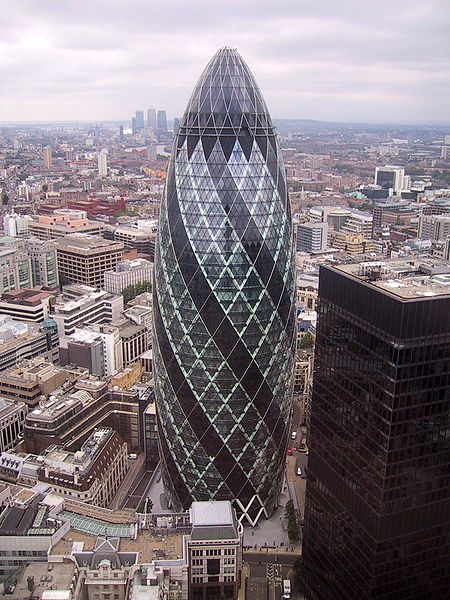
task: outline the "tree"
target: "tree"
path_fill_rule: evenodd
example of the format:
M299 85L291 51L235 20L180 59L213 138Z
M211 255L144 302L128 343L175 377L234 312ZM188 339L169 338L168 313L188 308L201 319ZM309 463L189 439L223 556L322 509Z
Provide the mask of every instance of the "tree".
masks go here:
M302 349L309 349L313 348L315 340L313 334L308 331L302 336L300 341L299 346Z
M152 292L152 285L150 281L144 281L128 286L122 290L122 294L124 299L125 304L140 294L147 292Z

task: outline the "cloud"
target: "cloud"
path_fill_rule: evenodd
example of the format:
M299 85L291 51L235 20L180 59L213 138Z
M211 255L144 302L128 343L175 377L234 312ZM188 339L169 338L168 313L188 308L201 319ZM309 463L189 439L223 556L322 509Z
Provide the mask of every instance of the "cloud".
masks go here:
M0 120L101 120L130 118L136 109L152 106L166 108L170 117L182 114L197 77L218 47L225 45L237 47L254 72L274 117L382 121L449 121L448 27L447 0L424 0L416 6L405 0L347 0L339 4L332 0L172 0L131 0L126 3L121 0L17 0L3 4L0 26Z

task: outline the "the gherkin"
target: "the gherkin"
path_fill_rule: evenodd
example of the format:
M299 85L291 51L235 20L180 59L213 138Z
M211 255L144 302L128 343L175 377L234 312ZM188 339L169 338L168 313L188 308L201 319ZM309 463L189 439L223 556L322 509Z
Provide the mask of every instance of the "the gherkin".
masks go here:
M295 344L295 298L291 216L283 162L272 122L260 91L246 63L235 49L223 48L212 58L196 85L180 125L171 156L161 214L155 261L154 312L154 368L160 451L164 488L173 507L187 509L193 500L232 500L239 514L251 523L273 512L281 489L291 414Z

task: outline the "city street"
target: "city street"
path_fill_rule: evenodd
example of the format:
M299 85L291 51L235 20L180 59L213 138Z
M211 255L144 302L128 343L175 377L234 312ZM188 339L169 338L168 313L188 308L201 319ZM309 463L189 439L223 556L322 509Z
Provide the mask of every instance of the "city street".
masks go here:
M283 580L288 579L292 580L292 568L296 561L300 556L299 552L281 552L272 550L250 551L244 552L244 561L248 567L247 576L262 578L267 580L269 585L269 598L276 600L281 600L283 593ZM290 595L292 600L300 600L304 597L294 592Z

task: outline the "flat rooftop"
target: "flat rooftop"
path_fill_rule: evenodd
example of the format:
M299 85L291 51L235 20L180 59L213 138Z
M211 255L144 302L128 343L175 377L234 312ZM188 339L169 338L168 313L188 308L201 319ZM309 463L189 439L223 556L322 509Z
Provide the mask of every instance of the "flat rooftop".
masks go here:
M227 525L234 526L234 521L232 508L230 502L226 501L220 501L210 502L207 501L203 502L193 502L190 510L191 514L191 519L193 527L200 526L220 526Z
M334 265L332 269L375 287L382 291L393 295L403 300L409 300L436 297L450 297L450 264L445 261L430 259L420 260L405 260L379 261Z

